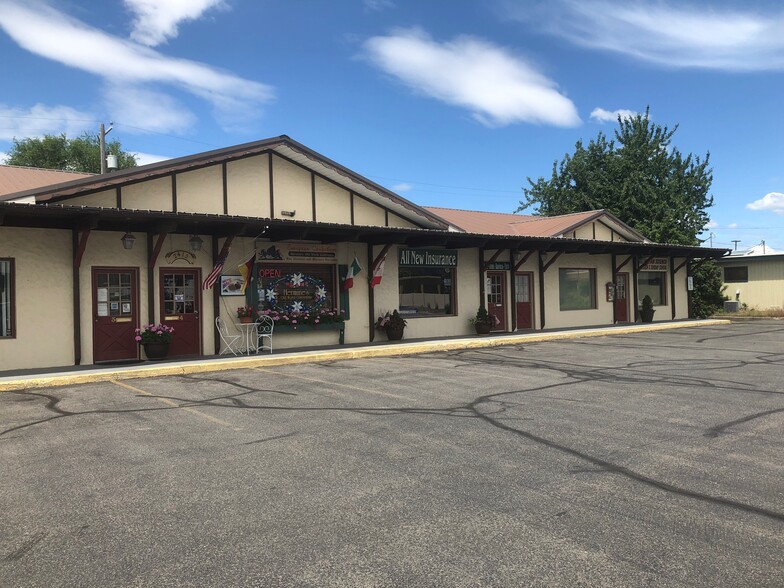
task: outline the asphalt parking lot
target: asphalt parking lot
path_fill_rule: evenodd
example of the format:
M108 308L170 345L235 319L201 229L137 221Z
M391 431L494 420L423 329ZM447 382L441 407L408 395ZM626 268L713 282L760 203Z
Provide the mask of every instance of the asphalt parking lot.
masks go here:
M784 321L761 322L400 357L387 357L122 381L0 394L0 586L468 586L784 586Z

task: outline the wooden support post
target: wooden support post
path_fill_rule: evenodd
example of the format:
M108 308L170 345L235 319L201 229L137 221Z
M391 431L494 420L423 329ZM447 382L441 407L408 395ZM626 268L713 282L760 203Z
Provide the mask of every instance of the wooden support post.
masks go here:
M617 258L616 254L612 253L611 256L611 263L612 271L611 276L613 287L613 292L614 292L612 304L613 324L617 324L618 320L617 313L617 307L615 301L617 294L615 290L617 287L617 271L616 266Z
M485 308L486 306L485 278L484 248L478 248L479 262L479 283L480 303L480 307Z
M674 321L676 317L676 302L675 295L676 297L675 278L675 270L674 266L675 258L671 257L669 261L670 269L671 311L671 317Z
M516 310L517 306L516 301L516 282L514 270L510 271L510 293L511 315L511 325L512 331L517 330L517 321ZM514 249L509 249L510 269L514 261Z
M639 266L637 261L638 261L635 255L633 259L632 270L632 277L633 295L632 302L634 309L634 321L635 323L639 321L638 292L638 270Z
M72 292L73 304L73 327L74 365L80 365L81 361L81 329L80 296L80 269L81 257L84 251L86 244L86 239L83 234L84 246L80 240L78 230L72 229L72 249L73 261L72 276L73 288ZM89 230L85 231L89 236Z
M374 289L369 286L369 279L368 284L368 296L369 318L369 342L373 342L375 337L375 319L374 296ZM372 279L372 274L374 266L373 247L369 242L367 245L367 256L369 271L369 278Z
M545 268L541 250L538 255L539 277L539 290L540 324L542 331L545 327Z
M219 332L216 324L215 323L215 317L220 316L220 287L212 287L213 301L213 332L215 355L220 354L220 349L221 341ZM211 239L212 267L216 264L219 253L218 248L218 238L214 234ZM197 284L197 288L203 288L202 284Z
M153 252L154 248L153 243L153 234L148 232L146 236L148 263L148 314L148 323L155 324L155 293L154 270L154 264L150 265L149 260L151 260L153 256Z

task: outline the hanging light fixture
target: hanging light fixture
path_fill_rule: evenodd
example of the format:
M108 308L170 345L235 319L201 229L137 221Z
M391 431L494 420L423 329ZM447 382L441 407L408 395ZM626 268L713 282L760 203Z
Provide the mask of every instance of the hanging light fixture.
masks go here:
M190 248L194 252L200 251L202 248L203 241L197 234L192 234L189 239Z
M128 250L132 249L136 238L131 232L126 232L121 239L124 249Z

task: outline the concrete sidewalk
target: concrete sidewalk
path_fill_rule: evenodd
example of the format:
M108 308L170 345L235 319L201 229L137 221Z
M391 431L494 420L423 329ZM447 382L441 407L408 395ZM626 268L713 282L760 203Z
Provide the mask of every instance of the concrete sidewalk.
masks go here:
M397 356L463 349L484 348L568 339L625 334L694 327L728 325L732 321L719 319L706 319L656 323L623 325L551 331L540 331L483 336L472 336L433 340L360 345L348 347L292 351L267 355L198 358L180 361L152 362L122 366L85 366L57 369L44 373L18 374L0 377L0 392L82 384L95 382L244 369L254 367L312 363L370 357Z

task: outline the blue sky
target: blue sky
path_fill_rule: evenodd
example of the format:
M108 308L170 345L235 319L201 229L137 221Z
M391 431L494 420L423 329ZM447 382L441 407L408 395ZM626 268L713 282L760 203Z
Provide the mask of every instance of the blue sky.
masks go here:
M713 246L751 247L764 239L769 246L784 251L784 117L782 113L784 58L784 9L777 2L689 2L589 0L420 2L397 0L338 0L331 2L263 0L63 0L56 2L0 0L0 153L8 150L12 138L64 132L74 136L113 120L115 136L144 163L285 134L422 205L509 212L516 210L528 177L550 176L553 162L572 152L576 141L614 132L616 113L649 111L655 123L679 127L673 142L683 153L712 154L714 206L705 236L713 233Z

